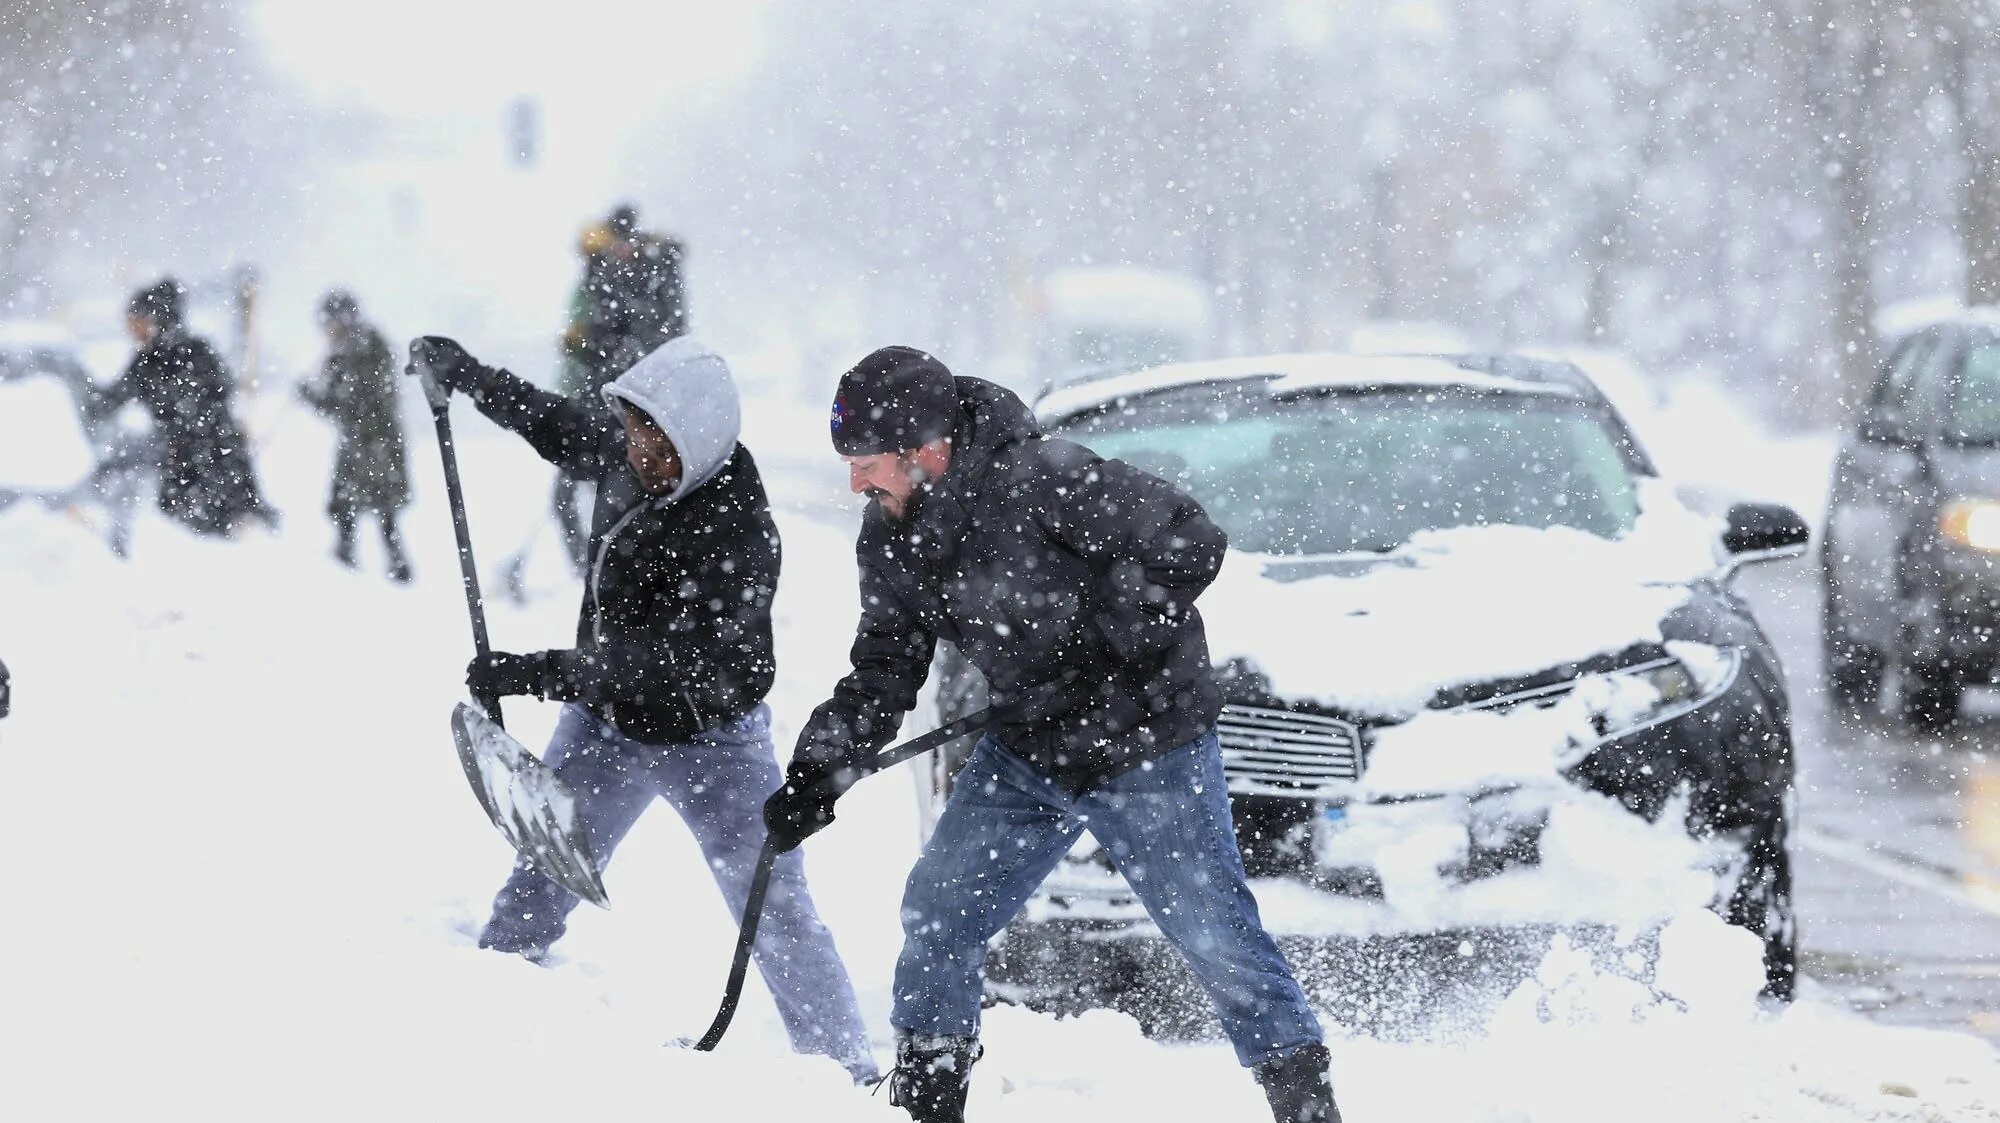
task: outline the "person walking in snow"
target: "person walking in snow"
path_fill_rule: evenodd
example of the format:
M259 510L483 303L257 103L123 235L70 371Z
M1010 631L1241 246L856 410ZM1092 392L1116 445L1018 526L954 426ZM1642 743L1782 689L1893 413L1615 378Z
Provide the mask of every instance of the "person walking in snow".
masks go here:
M441 385L468 395L483 414L520 436L563 472L598 485L589 539L591 566L574 646L528 654L493 653L468 665L466 682L476 696L530 695L566 703L544 760L571 790L594 854L605 862L648 804L664 797L694 833L733 919L740 918L765 838L759 807L780 782L765 699L775 673L771 606L779 575L781 545L761 478L749 451L739 441L741 403L725 361L687 336L663 344L605 387L601 397L620 420L617 431L596 425L579 403L479 363L451 339L427 337L414 344L412 369L423 363ZM877 1073L849 978L810 897L800 856L789 853L773 870L754 952L796 1050L833 1057L859 1081ZM577 899L523 861L497 894L479 946L539 960L562 934Z
M184 289L169 277L135 294L128 305L128 329L141 348L118 381L99 392L87 412L92 421L104 419L135 399L148 411L155 426L149 448L158 472L157 506L166 514L199 533L224 536L249 519L275 528L278 518L259 491L244 430L232 409L233 382L211 344L189 332L185 318Z
M899 1036L892 1098L920 1123L962 1123L970 1070L982 1051L978 1039L986 948L1086 828L1102 845L1205 987L1242 1064L1253 1069L1280 1123L1337 1122L1321 1027L1281 953L1262 925L1244 874L1214 727L1222 705L1195 600L1219 572L1227 539L1194 500L1163 481L1068 441L1047 437L1014 393L978 378L956 377L930 354L894 346L869 355L842 377L832 411L832 443L848 465L851 489L870 498L857 539L861 611L849 673L803 727L783 788L766 803L766 821L778 846L794 846L832 819L832 802L894 734L925 679L939 637L952 642L989 682L994 718L958 777L935 829L908 878L901 914L906 938L895 970L891 1022Z
M407 582L413 576L397 526L398 514L409 502L404 437L397 405L397 382L394 356L381 334L364 320L352 294L335 290L322 298L318 320L330 347L318 379L299 385L300 397L337 426L338 444L327 510L336 530L335 558L350 569L356 564L355 539L362 515L372 513L378 521L392 581Z
M603 386L667 340L687 334L688 321L683 270L684 248L678 240L638 229L637 209L621 204L604 221L586 229L578 244L585 270L571 298L569 322L563 339L562 391L582 404L592 418L609 427L616 427L599 394ZM586 568L588 534L580 510L587 501L588 483L559 474L552 499L555 516L575 570L581 575Z

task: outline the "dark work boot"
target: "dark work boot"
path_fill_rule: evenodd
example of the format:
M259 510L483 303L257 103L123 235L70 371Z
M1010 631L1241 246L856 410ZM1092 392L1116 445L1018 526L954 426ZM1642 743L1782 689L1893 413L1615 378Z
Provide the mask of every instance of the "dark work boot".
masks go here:
M334 522L336 537L334 556L337 562L344 567L351 569L356 567L356 521L351 517L336 516Z
M1340 1123L1341 1117L1334 1101L1330 1075L1330 1053L1323 1045L1310 1045L1260 1063L1253 1070L1255 1078L1265 1091L1273 1112L1274 1123Z
M407 583L412 580L412 571L393 513L383 513L380 517L383 542L389 563L388 574L391 580L398 583Z
M478 938L478 947L503 953L517 955L531 963L543 965L547 962L550 952L546 945L532 938L510 933L497 931L490 926Z
M906 1037L899 1040L896 1065L888 1077L892 1104L904 1108L916 1123L963 1123L970 1069L983 1052L976 1039L961 1037Z

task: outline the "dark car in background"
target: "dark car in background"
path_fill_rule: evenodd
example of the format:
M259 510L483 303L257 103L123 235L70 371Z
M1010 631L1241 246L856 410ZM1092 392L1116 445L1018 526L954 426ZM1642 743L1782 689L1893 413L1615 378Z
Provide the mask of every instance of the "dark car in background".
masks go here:
M1967 687L1992 683L2000 660L2000 394L2000 321L1970 319L1932 325L1907 336L1893 350L1841 447L1833 476L1821 553L1824 600L1823 633L1828 684L1835 700L1850 709L1934 729L1954 720Z
M1182 364L1056 391L1036 404L1046 429L1176 482L1197 497L1231 538L1222 576L1200 603L1227 702L1218 726L1241 850L1268 918L1399 898L1411 838L1435 839L1436 854L1419 859L1418 889L1445 894L1537 866L1553 808L1575 803L1698 842L1711 908L1762 941L1767 993L1789 999L1796 969L1789 840L1793 774L1788 697L1772 646L1728 581L1741 563L1802 552L1808 528L1785 507L1739 504L1721 521L1680 509L1641 448L1592 382L1567 363L1502 356L1405 357L1300 355ZM1140 906L1087 834L996 945L988 975L997 996L1053 1008L1125 1003L1111 990L1145 988L1158 938ZM944 720L983 704L979 676L946 648L933 676ZM926 782L934 816L964 751L939 757ZM1477 943L1452 932L1446 955L1476 954Z

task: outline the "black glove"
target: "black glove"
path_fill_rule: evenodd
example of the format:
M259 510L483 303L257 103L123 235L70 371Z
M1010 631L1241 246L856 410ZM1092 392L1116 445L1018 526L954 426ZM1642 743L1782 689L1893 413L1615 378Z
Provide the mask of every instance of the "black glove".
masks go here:
M439 385L449 390L469 393L493 370L477 362L457 341L446 337L425 336L411 342L411 358L404 372L415 377L426 367Z
M834 804L861 775L859 770L844 764L827 764L795 760L788 769L783 786L769 797L764 806L764 818L770 842L781 853L794 849L834 820Z
M465 682L474 698L497 698L516 695L544 696L547 692L549 662L545 651L523 655L499 652L476 657L467 664Z

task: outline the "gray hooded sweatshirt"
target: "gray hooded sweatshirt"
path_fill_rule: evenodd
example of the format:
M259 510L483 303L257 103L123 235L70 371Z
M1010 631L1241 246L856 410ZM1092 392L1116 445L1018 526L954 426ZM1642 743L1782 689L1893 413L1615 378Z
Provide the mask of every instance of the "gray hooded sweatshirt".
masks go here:
M665 500L675 503L711 479L729 458L739 440L741 423L740 397L726 362L698 339L684 335L661 345L599 391L615 414L627 405L639 408L667 435L682 459L681 482Z
M659 347L601 391L608 405L643 410L672 441L684 465L680 482L669 495L647 495L625 459L625 434L594 419L576 401L545 392L505 372L488 373L472 397L484 413L518 433L566 474L600 484L592 521L591 572L574 648L548 651L544 696L582 704L637 741L654 745L678 744L745 715L764 699L774 672L770 607L778 577L781 545L752 456L737 442L741 413L738 394L725 362L698 341L682 336Z

